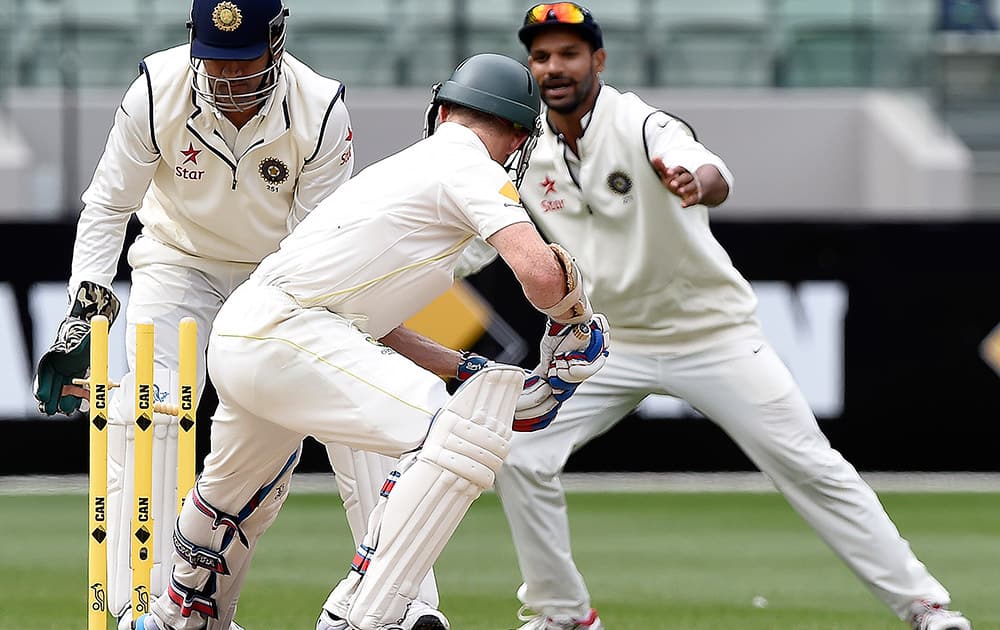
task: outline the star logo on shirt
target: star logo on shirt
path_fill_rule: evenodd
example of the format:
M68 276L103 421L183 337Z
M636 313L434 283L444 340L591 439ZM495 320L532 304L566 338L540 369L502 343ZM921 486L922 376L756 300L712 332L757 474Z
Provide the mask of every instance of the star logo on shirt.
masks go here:
M555 187L555 181L547 176L540 184L545 190L544 194L547 195L547 194L556 192Z
M185 150L181 150L180 153L186 157L182 165L190 163L197 165L197 157L203 151L194 149L193 144L189 141L189 147Z
M348 131L348 132L344 140L345 142L349 142L352 141L353 137L353 129L349 126Z

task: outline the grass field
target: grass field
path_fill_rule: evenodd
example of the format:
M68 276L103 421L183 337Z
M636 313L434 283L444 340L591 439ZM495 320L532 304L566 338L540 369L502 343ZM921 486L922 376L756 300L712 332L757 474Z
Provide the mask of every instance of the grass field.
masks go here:
M645 493L611 494L573 493L569 496L576 556L608 630L692 630L901 630L905 628L869 593L775 493ZM0 496L2 520L0 630L73 630L85 628L86 497L80 495L52 496ZM333 583L342 575L353 552L341 509L333 495L292 495L275 525L261 541L241 602L238 620L250 630L312 630L318 608ZM938 494L882 493L883 502L920 557L952 592L954 604L973 620L976 630L1000 630L1000 493ZM516 627L518 575L506 523L494 494L486 494L476 503L437 565L442 604L455 630L498 630ZM766 608L752 605L755 595L767 598Z

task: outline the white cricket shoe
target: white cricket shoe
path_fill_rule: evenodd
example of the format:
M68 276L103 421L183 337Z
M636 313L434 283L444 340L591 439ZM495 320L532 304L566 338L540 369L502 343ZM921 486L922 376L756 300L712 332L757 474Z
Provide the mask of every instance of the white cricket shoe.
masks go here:
M533 613L526 606L522 606L518 613L519 620L528 622L518 628L518 630L603 630L603 625L595 609L591 608L587 615L581 618L563 617L552 618Z
M950 610L943 605L924 600L919 600L910 605L910 622L914 630L972 630L971 622L959 612Z
M316 624L316 630L349 630L350 627L347 621L338 617L335 617L326 610L322 609Z
M164 630L155 620L151 614L142 614L136 621L134 625L134 630Z
M147 613L140 616L136 621L134 628L134 630L170 630L164 626L161 626L155 619L152 614ZM232 621L231 630L244 630L243 628L234 622ZM131 624L128 628L132 629Z
M399 630L449 630L450 626L448 620L441 612L422 601L414 600L408 608L405 616L399 626ZM352 628L346 620L335 616L323 609L317 621L316 630L348 630Z
M401 624L402 630L450 630L450 625L446 617L438 610L423 601L418 600L414 600L408 608Z
M163 630L151 614L147 613L139 616L135 623L134 630ZM128 610L118 621L118 626L119 630L133 630L132 621L132 611ZM234 621L228 630L245 630L242 626Z

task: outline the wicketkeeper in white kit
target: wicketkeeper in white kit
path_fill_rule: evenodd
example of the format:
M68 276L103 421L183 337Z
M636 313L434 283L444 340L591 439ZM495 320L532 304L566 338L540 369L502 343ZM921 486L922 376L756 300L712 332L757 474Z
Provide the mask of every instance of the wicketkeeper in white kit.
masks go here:
M579 384L602 366L607 354L607 325L590 307L571 256L562 247L546 245L527 216L504 164L510 164L519 180L538 132L539 90L526 67L503 55L485 54L468 58L434 92L425 139L365 169L317 206L229 298L215 320L209 344L208 369L221 401L212 421L212 451L179 516L172 578L167 593L153 601L151 613L137 619L137 630L184 630L226 628L258 541L283 504L304 436L404 458L391 474L346 577L331 592L317 622L317 630L397 629L416 596L418 586L472 503L491 483L507 451L511 431L543 429ZM530 302L549 316L540 347L541 363L533 370L488 362L435 344L400 326L452 285L454 268L466 246L477 236L487 240L514 272ZM441 376L457 376L464 382L451 397ZM398 353L376 340L393 337Z
M559 475L571 453L611 428L651 393L681 397L721 427L774 483L791 505L880 600L916 630L970 630L970 620L949 608L950 594L915 556L868 485L825 437L798 386L761 331L754 292L709 230L708 207L721 204L729 196L733 177L722 160L699 143L688 124L600 81L606 57L601 29L587 9L569 2L536 5L528 11L518 35L529 52L528 65L539 84L545 104L543 131L520 189L526 208L547 238L573 245L594 307L605 314L615 332L615 349L604 368L581 386L545 432L513 435L511 451L495 482L510 524L524 582L518 593L524 630L600 630L603 626L572 557L565 499ZM664 611L664 625L670 625L669 609Z
M199 355L203 358L212 322L224 300L297 223L353 173L353 137L342 84L317 74L285 51L287 11L280 0L193 0L189 43L150 55L141 63L140 74L124 95L92 182L83 196L84 207L79 220L69 284L70 310L51 349L40 359L34 390L44 414L73 413L81 404L81 392L72 390L72 378L84 376L87 368L91 316L102 313L114 321L120 303L111 290L130 217L136 212L144 229L127 254L132 271L126 335L129 370L134 370L134 323L147 317L155 323L155 381L159 397L173 396L178 365L177 328L182 317L192 316L198 324ZM118 617L120 629L131 623L130 523L133 481L132 374L125 377L111 405L109 433L108 545L109 610ZM154 553L150 595L157 596L167 590L176 508L177 419L156 414L154 436L153 493ZM354 537L360 540L386 474L396 460L331 444L328 448ZM423 617L428 629L447 629L447 621L437 610L437 592L431 571L422 590L423 609L414 608L408 627ZM205 367L199 364L199 394L205 383Z

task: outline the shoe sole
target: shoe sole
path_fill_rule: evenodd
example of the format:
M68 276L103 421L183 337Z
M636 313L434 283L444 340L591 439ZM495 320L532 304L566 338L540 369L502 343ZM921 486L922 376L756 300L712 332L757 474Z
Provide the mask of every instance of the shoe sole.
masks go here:
M432 615L425 615L418 618L411 630L446 630L446 628L442 622L436 617Z

